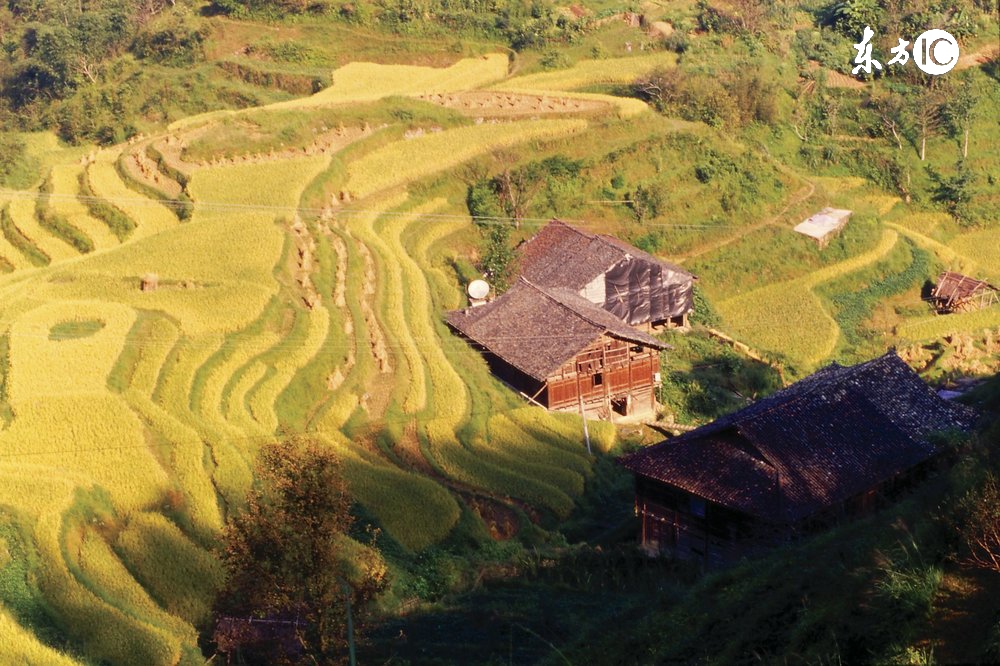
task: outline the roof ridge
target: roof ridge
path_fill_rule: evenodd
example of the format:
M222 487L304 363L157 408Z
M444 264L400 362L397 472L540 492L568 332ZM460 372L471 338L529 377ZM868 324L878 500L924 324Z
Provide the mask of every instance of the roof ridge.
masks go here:
M563 220L558 218L552 218L546 227L552 224L558 224L565 227L583 237L592 239L597 237L597 234L590 234L575 226L574 226ZM546 229L544 226L542 230Z
M593 325L601 328L606 332L609 330L607 326L601 323L592 320L583 313L568 305L547 291L547 288L543 287L532 282L522 275L518 279L537 291L551 301L585 321Z

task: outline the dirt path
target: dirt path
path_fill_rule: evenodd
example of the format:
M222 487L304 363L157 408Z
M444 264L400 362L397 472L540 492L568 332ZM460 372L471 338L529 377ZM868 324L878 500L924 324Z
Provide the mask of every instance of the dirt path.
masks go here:
M933 649L935 662L947 664L981 662L984 656L978 651L993 629L997 615L1000 610L1000 574L980 569L962 569L946 572L934 603L934 608L927 636L919 644Z
M974 52L960 56L959 60L954 69L958 71L980 66L994 58L1000 56L1000 46L994 45L984 45Z
M816 188L815 182L805 178L787 167L775 163L779 170L788 175L792 175L796 178L804 181L805 185L795 192L780 211L769 218L748 227L741 228L739 233L722 240L681 256L675 260L682 264L689 260L722 248L736 242L749 234L769 226L776 225L782 217L794 207L803 203L814 195Z

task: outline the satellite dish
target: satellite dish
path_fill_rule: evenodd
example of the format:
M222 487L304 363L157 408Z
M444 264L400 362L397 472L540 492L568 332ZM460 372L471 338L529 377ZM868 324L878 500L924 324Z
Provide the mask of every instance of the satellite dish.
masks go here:
M486 298L490 291L490 286L485 280L477 279L469 283L467 290L469 297L474 300L482 300Z

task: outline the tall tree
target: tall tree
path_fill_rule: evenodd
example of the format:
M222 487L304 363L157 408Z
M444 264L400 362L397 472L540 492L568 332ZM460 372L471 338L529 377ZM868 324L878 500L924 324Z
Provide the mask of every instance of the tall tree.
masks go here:
M535 165L517 166L521 156L514 152L505 150L498 150L493 153L494 162L501 167L494 179L495 190L501 206L507 216L512 219L515 228L520 228L521 222L527 214L530 205L542 188L545 181Z
M937 90L929 87L917 89L910 102L909 111L912 121L913 127L917 134L917 141L919 145L919 153L921 161L926 160L926 147L928 138L935 135L941 127L942 121L942 105L940 96Z
M968 157L969 136L976 112L979 96L970 77L964 76L961 82L950 92L948 104L944 106L944 115L952 136L962 138L962 151L963 159Z
M216 605L217 623L213 637L220 651L249 664L336 663L345 659L348 641L346 601L350 598L354 609L362 607L385 587L384 568L361 562L364 578L347 585L340 545L352 523L350 498L334 451L315 440L291 438L262 448L257 465L258 487L250 493L246 509L230 520L225 532L224 562L228 579Z

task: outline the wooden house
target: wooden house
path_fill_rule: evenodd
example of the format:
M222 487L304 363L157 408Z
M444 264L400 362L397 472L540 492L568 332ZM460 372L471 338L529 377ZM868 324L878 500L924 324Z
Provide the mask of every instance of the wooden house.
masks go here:
M872 361L852 367L832 365L811 376L745 408L685 434L621 458L620 463L635 474L636 510L641 522L641 543L649 550L667 553L679 558L699 560L710 566L732 561L824 527L842 517L866 512L918 478L944 452L928 438L931 433L950 430L970 431L976 418L972 409L940 399L893 351Z
M608 235L587 233L559 220L553 220L536 235L519 246L520 275L538 286L571 291L611 313L629 325L646 329L685 325L693 306L693 286L697 278L689 272Z
M654 387L659 378L659 352L668 346L647 333L634 329L612 314L571 290L542 287L522 277L506 292L490 303L447 313L446 320L449 326L474 343L484 352L494 374L525 396L549 409L587 411L610 417L612 412L627 415L653 410L655 403Z
M827 207L815 214L796 226L793 230L815 240L821 249L825 248L828 244L846 225L852 215L852 211Z
M984 281L976 279L954 272L947 271L941 273L931 295L931 299L939 313L968 312L985 308L1000 302L1000 289Z

